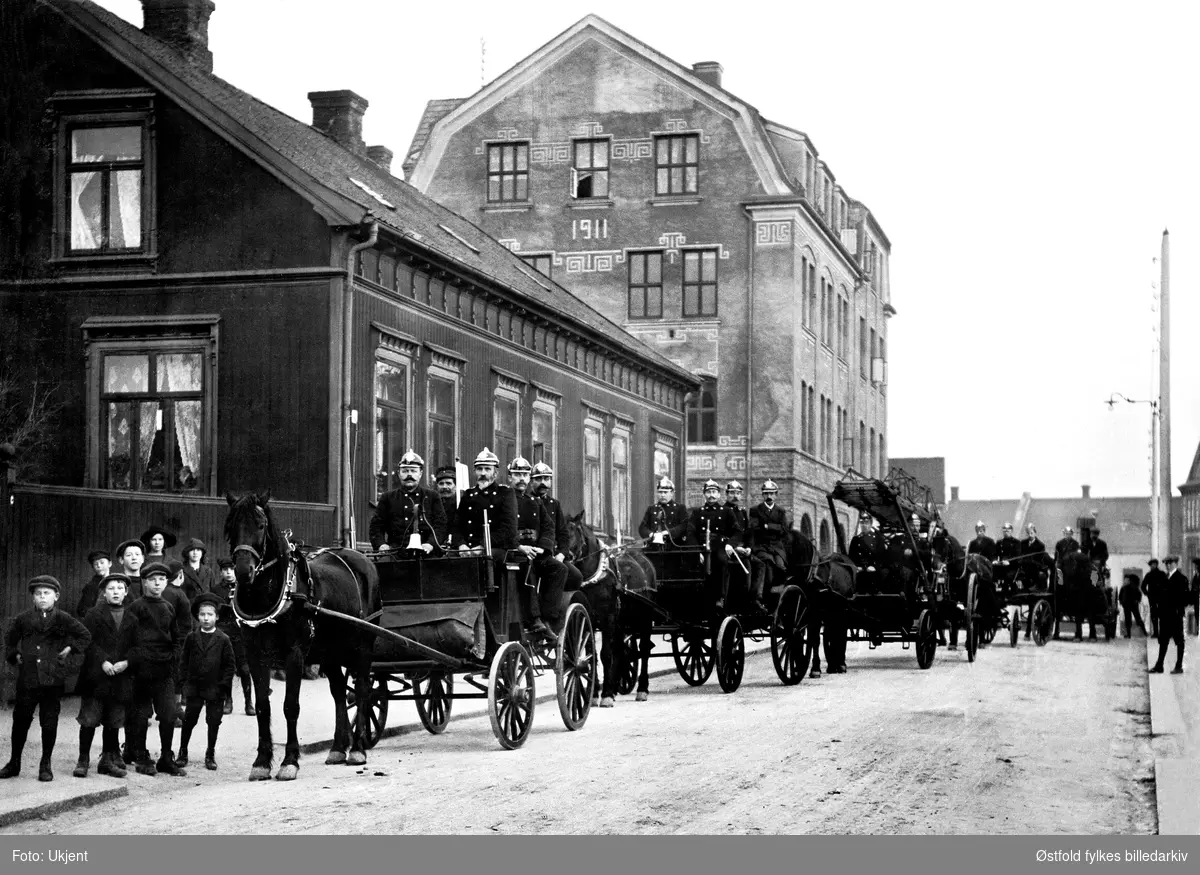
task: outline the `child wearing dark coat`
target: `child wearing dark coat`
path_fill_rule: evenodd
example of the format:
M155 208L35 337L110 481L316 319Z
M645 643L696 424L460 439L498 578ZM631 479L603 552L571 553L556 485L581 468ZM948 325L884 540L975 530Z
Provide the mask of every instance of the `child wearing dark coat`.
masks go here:
M92 608L101 602L102 581L106 578L111 569L111 558L109 552L102 550L94 550L88 554L87 560L93 571L92 577L84 584L76 610L76 615L81 621Z
M50 575L33 577L28 586L34 606L15 618L6 636L6 660L18 668L17 695L12 728L12 750L9 762L0 771L0 780L20 775L22 753L34 715L34 709L38 710L42 736L42 755L39 767L39 781L53 781L51 758L56 741L61 697L69 669L67 659L71 653L84 654L90 643L90 633L79 620L56 607L61 590L59 582Z
M169 569L161 563L152 563L141 569L143 595L127 607L136 622L135 644L127 657L134 674L133 697L134 719L127 733L127 755L136 762L136 769L140 774L153 775L157 772L179 777L186 776L186 772L176 766L172 750L175 710L174 680L184 640L180 634L174 605L162 597L168 581ZM159 714L159 731L162 748L157 764L152 761L146 745L151 708Z
M204 766L210 770L216 770L215 749L225 701L230 691L235 669L235 660L232 644L228 636L217 628L217 618L222 603L219 596L211 592L199 595L193 604L192 610L199 627L191 632L185 641L181 658L180 670L186 706L177 765L182 768L188 764L188 745L192 732L198 721L201 709L205 709L208 738Z
M132 701L133 683L129 663L129 653L136 644L136 620L123 604L129 584L127 576L120 573L106 575L102 582L101 601L86 614L84 623L92 637L76 690L81 695L80 710L77 720L80 725L80 750L74 776L82 778L87 776L90 765L90 751L96 729L102 727L102 749L97 768L98 773L120 778L128 774L119 750L118 733L125 726L127 711Z
M237 676L240 680L244 697L245 712L246 716L256 716L256 710L252 702L252 685L243 636L232 607L232 598L236 585L236 577L233 560L229 558L221 558L218 563L220 570L220 575L212 591L222 599L222 604L218 610L217 627L228 635L233 646ZM231 693L227 695L223 713L229 715L233 710Z

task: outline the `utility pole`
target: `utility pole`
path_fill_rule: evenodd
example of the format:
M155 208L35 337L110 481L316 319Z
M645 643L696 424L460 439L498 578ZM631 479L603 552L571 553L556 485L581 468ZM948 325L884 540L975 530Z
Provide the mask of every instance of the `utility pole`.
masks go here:
M1171 519L1170 506L1172 491L1171 471L1170 412L1170 332L1169 299L1169 232L1164 229L1161 245L1161 267L1159 313L1159 375L1157 435L1158 462L1157 471L1156 510L1159 524L1153 547L1154 553L1161 559L1171 552Z

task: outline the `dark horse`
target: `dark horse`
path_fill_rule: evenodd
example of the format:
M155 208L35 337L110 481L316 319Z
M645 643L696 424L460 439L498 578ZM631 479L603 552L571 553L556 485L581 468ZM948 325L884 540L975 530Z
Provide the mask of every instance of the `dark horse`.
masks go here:
M846 669L845 657L848 628L848 608L856 588L856 571L853 560L838 551L816 560L816 550L811 540L794 529L789 532L787 542L788 568L788 582L800 586L810 605L811 617L808 627L808 649L812 661L810 677L821 677L821 637L823 632L826 666L829 673L844 673Z
M943 530L935 536L931 551L944 562L952 598L959 603L966 604L970 579L973 574L976 579L976 604L970 606L972 613L977 613L981 619L982 629L994 629L1000 622L1000 603L996 594L993 569L989 560L978 554L968 554L956 538ZM950 644L956 646L960 622L952 618Z
M620 608L619 593L623 580L637 581L642 573L641 566L625 551L613 552L600 542L592 527L584 522L584 513L568 518L569 544L569 559L584 577L583 591L587 600L594 626L601 636L600 662L603 672L603 687L595 689L594 696L600 707L612 707L616 701L618 675L614 667L614 657L620 644L617 620Z
M1070 617L1075 623L1075 640L1081 640L1083 623L1086 619L1089 624L1089 640L1095 640L1097 636L1095 618L1103 614L1106 608L1103 591L1094 584L1092 561L1081 550L1062 555L1059 565L1063 576L1057 603L1054 638L1059 638L1059 617Z
M334 739L326 763L365 764L366 732L371 686L371 664L374 636L349 624L319 613L317 607L361 619L380 610L379 582L375 568L361 553L340 547L304 555L277 528L269 509L270 492L248 494L239 498L226 494L230 507L224 528L238 576L234 599L256 695L259 736L258 752L250 773L250 781L270 779L273 755L270 698L270 655L283 664L287 681L283 709L287 724L285 756L275 777L280 780L294 780L298 774L300 749L297 734L300 684L305 665L317 659L327 676L336 711ZM358 708L352 733L347 715L347 678L343 666L353 671Z

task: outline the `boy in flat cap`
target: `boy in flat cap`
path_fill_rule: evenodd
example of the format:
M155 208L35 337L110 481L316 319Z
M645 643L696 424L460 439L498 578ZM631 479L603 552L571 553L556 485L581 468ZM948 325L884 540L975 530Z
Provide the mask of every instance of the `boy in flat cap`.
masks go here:
M90 579L82 588L80 598L76 608L76 616L82 620L86 615L100 600L101 583L111 570L111 556L106 550L94 550L88 554L87 560L93 571L93 575Z
M127 731L127 756L136 762L136 769L140 774L153 775L157 772L175 776L185 776L186 772L176 766L172 750L175 710L174 680L184 640L180 634L173 604L163 598L170 570L162 563L151 563L142 569L143 595L127 607L136 622L135 646L129 651L129 663L134 672L133 706L134 712L131 728ZM159 732L162 748L157 764L153 762L146 746L149 720L152 706L159 716Z
M232 645L228 636L217 628L218 614L222 605L220 597L213 592L199 595L191 609L198 625L188 636L183 647L180 666L183 694L187 704L180 740L180 749L176 765L184 768L188 763L188 745L202 708L205 712L208 735L204 766L210 770L216 770L215 748L225 702L229 694L235 669L235 659Z
M51 758L56 741L61 697L69 668L66 660L72 653L83 654L89 646L91 635L79 620L56 607L61 588L59 582L48 574L32 578L28 586L34 606L15 618L6 636L6 661L18 668L17 695L12 728L12 749L9 762L0 771L0 780L20 775L22 754L36 707L38 711L42 736L42 752L38 778L44 782L53 781Z
M77 689L81 697L80 710L77 719L80 725L80 751L74 777L87 777L90 766L90 751L97 726L102 728L102 749L97 768L98 773L120 778L128 774L119 749L118 733L125 725L127 711L132 701L133 685L128 656L136 642L136 621L124 604L129 582L125 574L115 573L106 576L102 582L102 601L88 612L83 622L92 636Z
M217 627L229 637L233 648L236 673L240 680L244 696L245 709L244 713L248 716L256 716L256 710L252 702L252 683L242 634L232 607L232 597L236 583L236 574L233 559L224 556L217 562L220 570L218 580L212 592L219 597L221 604L218 610ZM223 714L230 714L234 711L231 693L226 698L223 710Z

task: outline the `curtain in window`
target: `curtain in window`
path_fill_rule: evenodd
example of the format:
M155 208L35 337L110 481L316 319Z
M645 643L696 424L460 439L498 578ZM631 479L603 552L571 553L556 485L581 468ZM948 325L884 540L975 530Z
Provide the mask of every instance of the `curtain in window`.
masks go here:
M138 248L141 244L141 171L137 170L115 171L112 175L112 188L110 192L110 247L115 248Z
M102 175L98 172L71 173L70 197L71 221L71 248L79 250L100 248L102 239L102 219L101 215L102 201ZM85 156L85 160L96 160L96 156Z
M160 413L159 402L155 401L140 402L139 407L140 420L139 427L139 459L144 471L148 471L157 432L160 426L158 419Z
M179 484L186 485L189 472L195 479L201 475L200 438L202 421L202 405L200 401L177 401L175 405L175 435L182 466L189 468L191 472L178 471ZM202 389L202 357L199 353L162 354L157 358L158 372L158 389L165 392L197 391Z

